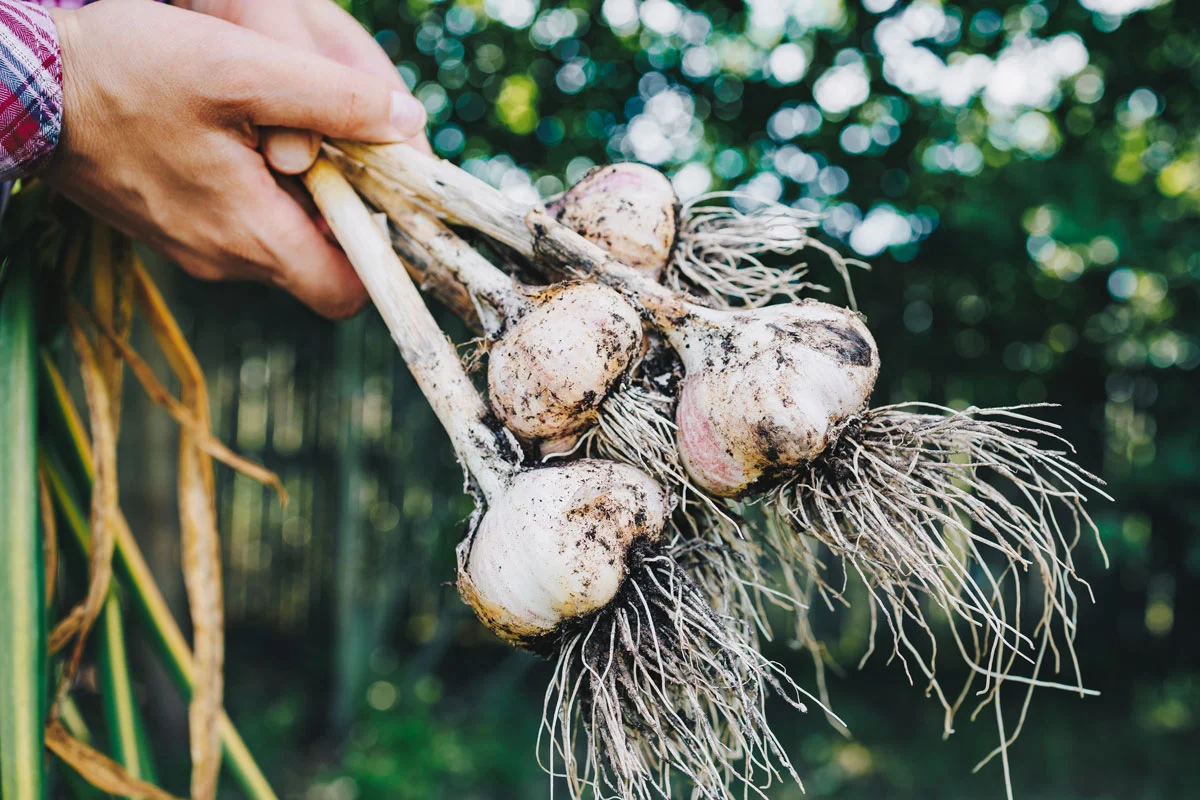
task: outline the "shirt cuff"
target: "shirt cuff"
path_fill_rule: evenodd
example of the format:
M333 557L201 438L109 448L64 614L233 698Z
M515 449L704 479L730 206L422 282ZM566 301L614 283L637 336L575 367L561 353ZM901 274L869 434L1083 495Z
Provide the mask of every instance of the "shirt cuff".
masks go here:
M21 177L43 166L53 153L59 141L62 126L63 104L61 59L56 27L48 11L34 4L12 0L0 0L0 181Z

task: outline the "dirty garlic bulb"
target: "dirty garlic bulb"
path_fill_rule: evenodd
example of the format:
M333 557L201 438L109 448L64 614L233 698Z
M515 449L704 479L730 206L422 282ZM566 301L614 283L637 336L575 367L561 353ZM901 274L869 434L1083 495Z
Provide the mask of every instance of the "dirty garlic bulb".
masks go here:
M472 536L458 547L459 574L458 585L461 596L487 626L512 644L528 644L554 633L564 622L596 612L612 600L629 571L625 555L636 542L658 543L671 505L663 488L632 466L607 461L587 459L522 472L510 481L498 503L492 504Z
M643 325L635 309L616 290L593 281L569 281L544 287L526 287L488 261L446 226L366 174L356 177L356 187L394 222L393 244L409 262L420 264L425 273L449 274L466 288L489 339L487 376L489 400L494 412L509 430L544 454L568 450L582 433L595 424L604 401L614 392L642 351Z
M642 326L636 312L619 294L608 288L592 282L573 282L553 285L531 296L532 307L489 348L488 375L489 398L496 415L523 440L544 442L549 450L556 443L580 433L593 425L600 405L633 363L642 346Z
M659 279L670 260L675 243L678 222L679 202L669 179L656 169L636 162L622 162L593 168L560 197L548 210L561 222L602 247L619 260L651 279Z
M864 410L878 375L879 361L875 343L862 320L852 311L814 301L735 312L693 308L671 328L668 336L686 368L675 416L680 457L690 474L702 488L722 497L740 497L766 481L790 474L819 457L840 435L847 421Z
M460 594L484 624L507 641L552 655L557 660L543 715L551 774L565 777L571 798L579 800L593 791L624 797L670 796L681 780L693 783L693 798L729 800L787 776L799 780L763 714L769 687L802 711L804 694L778 666L760 656L742 622L720 616L675 556L679 545L663 533L674 502L662 486L633 466L593 459L523 469L512 434L496 425L449 342L422 302L414 284L360 199L334 166L322 157L305 176L306 185L367 288L417 382L448 434L485 508L458 549ZM715 559L706 569L723 569Z

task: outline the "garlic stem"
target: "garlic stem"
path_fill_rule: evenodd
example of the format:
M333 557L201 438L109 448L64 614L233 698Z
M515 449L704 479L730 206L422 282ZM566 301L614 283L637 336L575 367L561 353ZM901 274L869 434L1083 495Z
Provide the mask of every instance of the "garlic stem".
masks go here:
M369 210L340 172L322 156L305 175L306 184L316 204L348 256L389 329L407 365L451 439L456 453L486 498L495 498L516 472L515 444L488 424L488 411L461 365L453 345L440 330L398 257L372 220Z
M699 307L682 300L678 295L616 259L601 247L539 209L531 210L458 167L403 144L371 145L339 140L327 148L341 153L389 182L402 186L441 214L468 221L471 226L513 248L528 258L544 258L556 265L566 265L580 272L595 276L633 298L654 317L656 326L669 333L694 318Z
M393 246L397 249L407 270L421 290L429 293L477 332L482 329L475 303L467 289L458 278L422 248L416 246L405 232L393 228L389 228ZM399 187L382 179L367 170L360 164L331 148L327 148L325 152L361 195L377 208L386 212L388 206L398 198L412 200L412 195Z
M498 315L481 310L480 315L490 336L494 336L500 332L503 320L514 320L530 309L531 303L516 280L482 256L452 230L408 199L394 192L378 193L373 190L379 181L363 181L365 198L383 211L401 232L401 238L408 238L431 256L441 269L447 271L463 284L474 297L490 306Z
M533 256L533 238L523 222L528 208L508 197L498 190L450 163L402 144L370 145L343 140L338 140L325 148L338 150L390 181L399 184L442 214L461 220L468 220L473 227L529 257Z

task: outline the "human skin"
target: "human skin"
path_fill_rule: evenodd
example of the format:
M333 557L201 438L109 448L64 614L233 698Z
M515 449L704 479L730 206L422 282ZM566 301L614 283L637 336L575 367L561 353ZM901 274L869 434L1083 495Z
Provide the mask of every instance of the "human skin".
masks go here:
M46 172L46 180L82 207L170 258L195 277L211 280L256 280L278 285L324 316L343 319L359 310L366 301L365 291L342 251L327 239L296 193L288 191L267 163L288 174L305 170L315 153L315 140L300 131L372 142L423 141L424 113L370 37L329 0L204 0L204 15L147 0L107 0L76 10L53 10L61 47L64 82L64 118L59 147ZM269 27L273 38L255 31Z
M318 53L345 65L379 76L399 90L407 93L408 89L392 62L366 30L348 13L331 0L175 0L174 5L214 16L302 49ZM265 131L262 150L273 169L288 174L299 174L312 165L318 151L320 136L311 132L283 129ZM422 136L411 141L414 146L429 151L428 143Z

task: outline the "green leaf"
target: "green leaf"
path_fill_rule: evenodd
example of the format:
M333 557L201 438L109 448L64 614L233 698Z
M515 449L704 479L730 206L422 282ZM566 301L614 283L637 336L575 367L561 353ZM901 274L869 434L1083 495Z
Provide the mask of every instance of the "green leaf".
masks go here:
M38 522L36 437L37 433L35 356L36 346L32 268L28 263L13 264L0 296L0 772L0 795L6 800L42 800L45 784L42 740L48 700L47 683L46 615L44 592L43 547Z
M99 659L101 688L113 759L124 767L126 772L133 778L156 783L155 772L147 749L143 722L135 701L133 684L126 649L121 604L114 592L109 594L99 624Z

